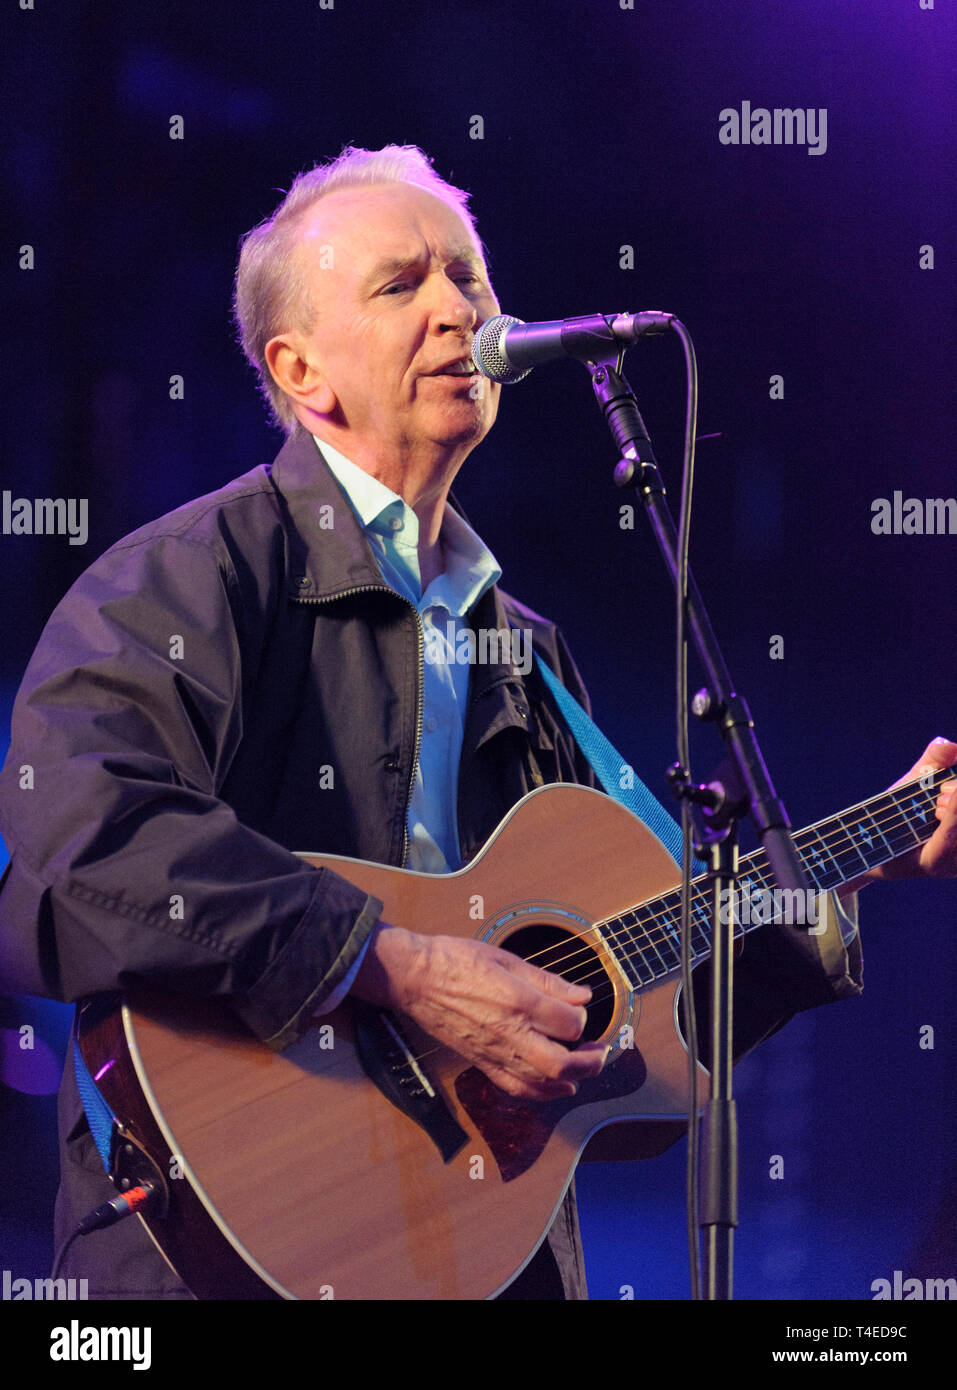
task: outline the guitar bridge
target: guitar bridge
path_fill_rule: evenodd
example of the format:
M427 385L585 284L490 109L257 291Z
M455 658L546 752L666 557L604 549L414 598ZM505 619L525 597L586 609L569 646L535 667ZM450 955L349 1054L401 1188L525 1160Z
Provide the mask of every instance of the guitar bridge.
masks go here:
M434 1088L412 1052L393 1014L354 998L353 1003L356 1050L367 1076L393 1105L417 1124L435 1144L446 1163L450 1162L466 1143L468 1137L443 1098Z

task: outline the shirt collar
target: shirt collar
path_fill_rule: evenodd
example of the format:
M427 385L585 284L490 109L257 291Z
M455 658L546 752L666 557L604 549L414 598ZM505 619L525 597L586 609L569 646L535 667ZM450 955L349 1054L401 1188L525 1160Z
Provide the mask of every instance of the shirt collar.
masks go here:
M401 497L326 442L313 435L317 447L348 498L359 521L370 538L377 554L401 554L403 571L411 570L418 582L418 519L414 511ZM450 614L463 616L501 576L501 569L492 553L466 521L446 502L441 531L445 568L430 584L419 605L422 610L435 605L445 608Z
M361 524L368 528L386 511L398 502L404 506L403 500L384 484L361 468L328 443L313 435L314 441L335 476L346 493ZM416 519L416 533L418 524Z

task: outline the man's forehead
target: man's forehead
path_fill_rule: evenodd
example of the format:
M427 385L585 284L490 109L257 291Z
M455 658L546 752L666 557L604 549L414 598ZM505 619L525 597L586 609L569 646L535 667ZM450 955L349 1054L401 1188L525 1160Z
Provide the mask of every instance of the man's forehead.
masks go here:
M345 188L325 195L304 213L300 243L307 256L327 245L334 249L335 259L362 274L373 271L378 263L405 265L420 257L426 245L447 261L462 260L485 266L480 246L458 209L442 198L414 185L398 183Z

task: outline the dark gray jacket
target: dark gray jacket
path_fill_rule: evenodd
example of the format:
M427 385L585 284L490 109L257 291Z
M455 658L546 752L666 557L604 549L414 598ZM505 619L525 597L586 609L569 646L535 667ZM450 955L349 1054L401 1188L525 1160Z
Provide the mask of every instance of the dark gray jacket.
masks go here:
M406 815L417 744L420 636L414 607L386 586L352 510L307 433L299 429L274 461L142 528L113 546L81 576L52 615L24 677L14 710L11 748L0 782L0 825L12 857L0 899L0 980L4 988L70 1001L121 988L131 974L186 994L226 997L258 1037L280 1049L298 1037L313 1011L344 978L377 918L379 903L334 873L305 866L292 850L337 853L399 866L405 854ZM545 782L595 782L535 668L524 677L514 665L473 665L457 793L461 849L469 860L520 796ZM175 1295L175 1285L133 1221L82 1242L86 1273L115 1296ZM86 1130L69 1066L61 1098L61 1135L67 1146L57 1216L61 1228L110 1195ZM475 628L531 628L535 645L577 699L588 705L581 681L557 628L495 588L468 615ZM753 1042L814 998L769 998L763 986L739 1024ZM171 914L171 896L182 897L182 915Z

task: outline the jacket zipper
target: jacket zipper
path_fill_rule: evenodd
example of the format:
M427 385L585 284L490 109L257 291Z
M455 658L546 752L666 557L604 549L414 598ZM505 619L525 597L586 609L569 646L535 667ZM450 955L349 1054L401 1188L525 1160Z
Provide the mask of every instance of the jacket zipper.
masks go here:
M413 759L404 807L403 824L403 851L400 868L405 866L408 854L408 815L418 762L422 723L422 708L424 701L424 632L419 613L410 600L387 585L367 584L340 591L324 598L295 596L294 602L306 604L322 604L359 593L371 591L386 593L398 598L410 608L415 619L418 632L418 650L416 704L416 722Z

